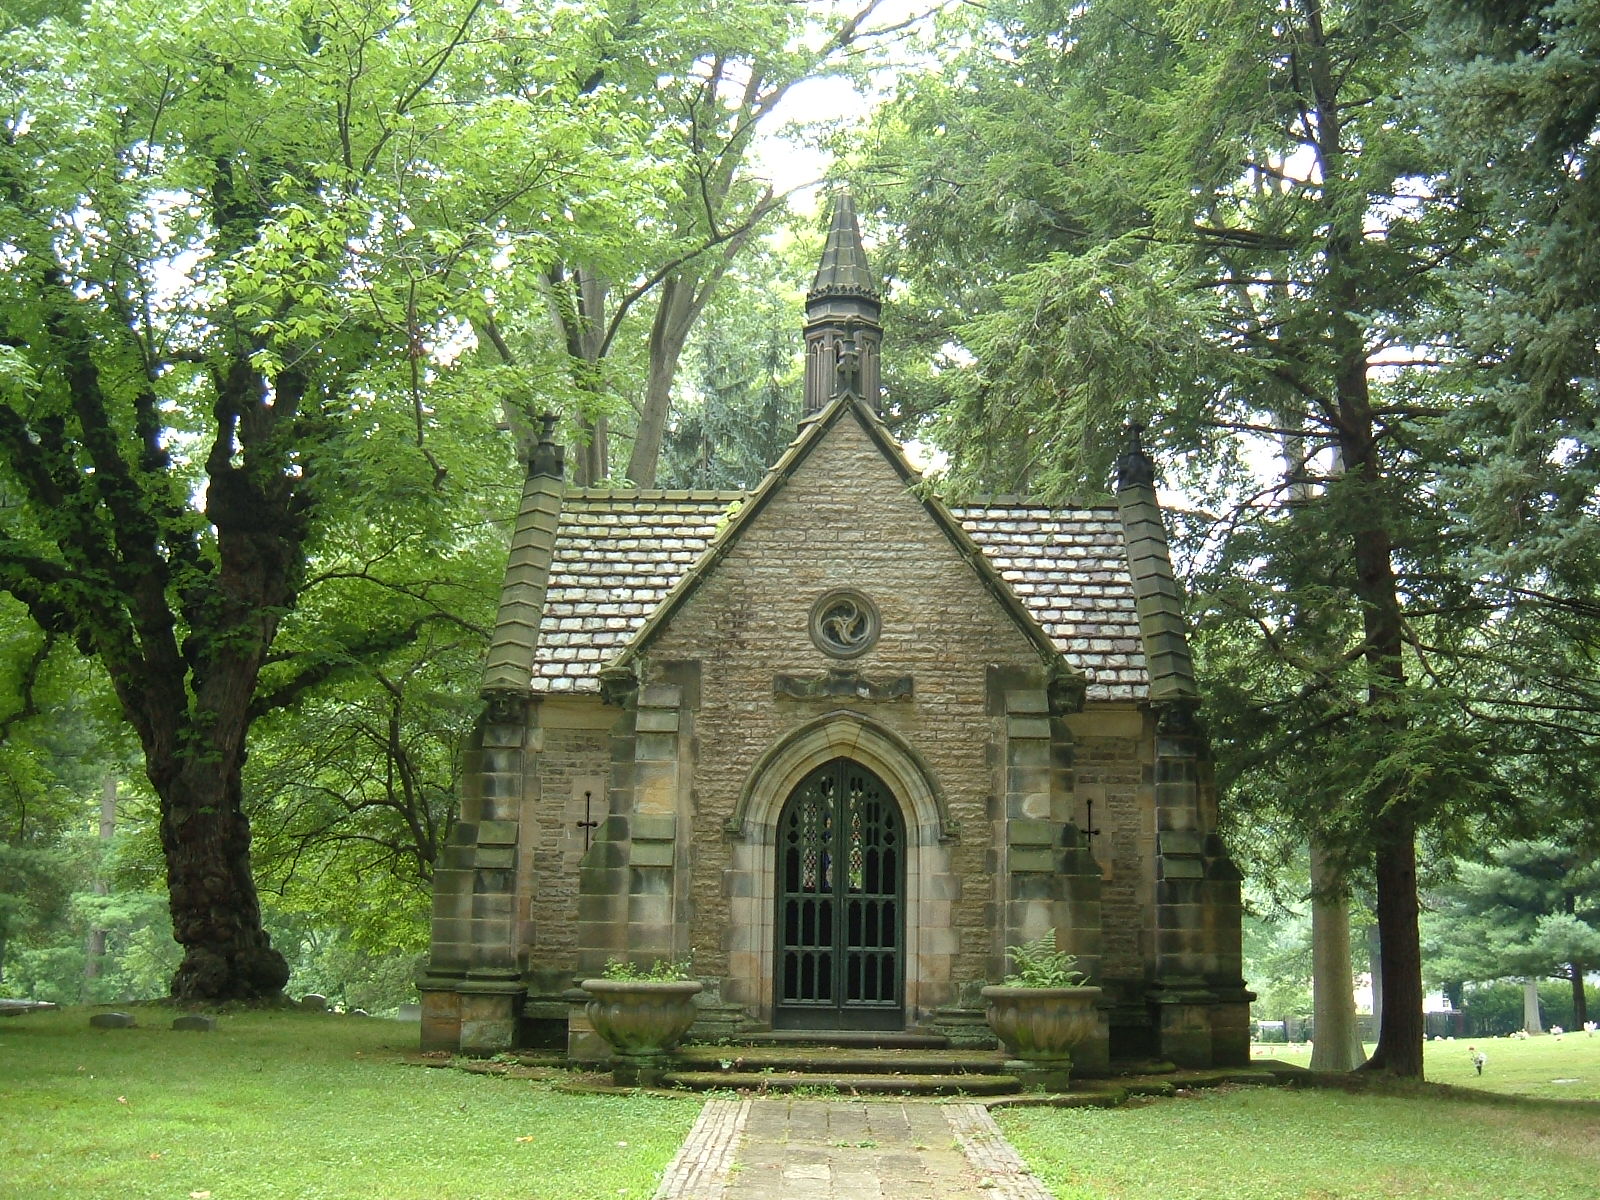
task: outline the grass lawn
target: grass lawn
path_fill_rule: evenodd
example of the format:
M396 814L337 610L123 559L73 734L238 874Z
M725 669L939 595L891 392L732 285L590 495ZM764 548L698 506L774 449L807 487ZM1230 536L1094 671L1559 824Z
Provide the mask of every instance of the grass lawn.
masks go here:
M545 1082L422 1068L402 1060L415 1052L416 1024L295 1012L223 1015L214 1033L173 1033L169 1009L134 1009L142 1029L89 1030L85 1009L0 1020L0 1200L187 1200L531 1200L614 1200L648 1198L699 1110L699 1098L578 1096L556 1092Z
M1359 1091L1258 1088L1221 1089L1114 1110L1013 1109L996 1115L1026 1160L1061 1200L1336 1200L1434 1197L1467 1200L1596 1200L1600 1184L1600 1038L1568 1035L1560 1043L1551 1038L1475 1042L1489 1055L1484 1077L1475 1077L1465 1041L1429 1043L1425 1068L1432 1083ZM1274 1056L1296 1062L1296 1056L1273 1046Z

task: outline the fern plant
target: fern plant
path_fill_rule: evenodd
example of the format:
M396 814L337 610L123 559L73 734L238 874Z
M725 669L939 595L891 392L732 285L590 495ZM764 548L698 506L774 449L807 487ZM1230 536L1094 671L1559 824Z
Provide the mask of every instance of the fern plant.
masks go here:
M601 973L601 978L615 981L638 982L659 982L686 981L694 978L688 960L657 959L650 967L646 968L625 960L613 957L608 959Z
M1055 929L1051 928L1035 939L1012 947L1010 951L1014 970L1004 981L1007 986L1033 988L1060 988L1081 986L1087 978L1085 973L1076 969L1077 960L1076 956L1058 949Z

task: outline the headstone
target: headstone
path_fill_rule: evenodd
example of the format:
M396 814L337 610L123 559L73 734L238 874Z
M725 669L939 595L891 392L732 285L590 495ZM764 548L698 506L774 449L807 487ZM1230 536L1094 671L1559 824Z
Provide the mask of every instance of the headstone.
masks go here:
M302 996L300 1003L301 1007L307 1009L315 1011L327 1011L327 999L324 995L313 993Z
M215 1017L201 1014L184 1014L175 1018L172 1023L172 1029L178 1031L192 1031L209 1032L215 1030L217 1023Z
M355 1008L348 1010L347 1015L358 1017L366 1017L370 1015L367 1010L359 1008Z
M421 1005L416 1003L407 1003L399 1006L397 1019L403 1021L421 1021Z
M58 1006L51 1002L34 1001L30 1000L9 998L0 998L0 1016L15 1016L30 1012L55 1010Z
M95 1028L114 1029L132 1028L136 1024L135 1019L131 1014L119 1012L106 1012L93 1014L89 1020L90 1026Z

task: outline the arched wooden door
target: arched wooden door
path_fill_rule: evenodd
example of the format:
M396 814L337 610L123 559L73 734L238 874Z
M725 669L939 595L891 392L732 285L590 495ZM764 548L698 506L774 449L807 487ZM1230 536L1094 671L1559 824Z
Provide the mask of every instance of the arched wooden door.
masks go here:
M792 792L780 814L777 843L774 1028L797 1029L903 1029L905 826L894 794L874 773L848 758L836 758L813 771Z

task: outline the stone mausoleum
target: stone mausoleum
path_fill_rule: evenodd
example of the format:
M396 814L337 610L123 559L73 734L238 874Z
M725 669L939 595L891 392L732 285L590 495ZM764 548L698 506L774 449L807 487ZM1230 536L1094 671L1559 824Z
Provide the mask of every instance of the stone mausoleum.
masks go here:
M797 437L751 493L572 488L550 428L529 462L456 830L436 874L431 956L422 980L424 1046L480 1053L582 1040L574 983L613 960L685 960L706 985L695 1034L716 1038L754 1029L927 1031L967 1044L983 1037L979 989L1007 973L1007 948L1051 930L1104 992L1099 1037L1076 1056L1078 1073L1102 1073L1113 1059L1157 1056L1191 1066L1246 1062L1248 994L1240 973L1240 878L1216 833L1216 796L1181 609L1149 460L1135 439L1119 462L1115 504L1065 508L1012 499L949 507L928 492L878 415L881 308L848 196L840 196L806 309L804 414Z

